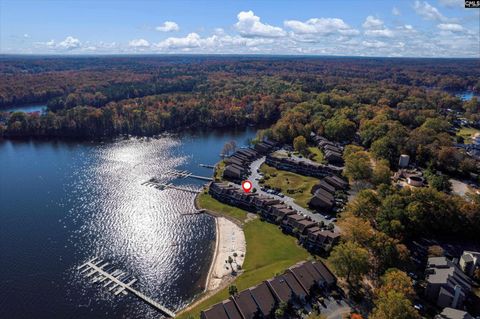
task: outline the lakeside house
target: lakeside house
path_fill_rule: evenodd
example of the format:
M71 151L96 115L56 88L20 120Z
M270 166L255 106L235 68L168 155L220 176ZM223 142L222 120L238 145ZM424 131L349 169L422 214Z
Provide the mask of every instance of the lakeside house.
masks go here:
M305 237L303 240L305 247L310 251L317 252L317 253L331 250L333 246L339 243L340 239L340 234L333 232L329 230L322 230L317 227L308 229Z
M318 146L322 150L324 154L324 158L328 163L336 165L343 165L344 162L342 154L343 152L343 148L339 145L332 142L322 136L314 135L313 139Z
M249 148L243 148L238 150L233 154L229 157L224 160L226 165L223 174L223 178L233 181L240 181L250 174L249 167L250 163L256 159L261 155L256 150Z
M307 219L303 216L299 214L291 214L293 215L288 215L282 222L281 226L284 231L288 233L302 235L306 230L307 229L311 227L317 226L317 223Z
M304 303L311 297L315 296L322 291L328 291L336 286L336 278L333 274L322 262L313 261L305 261L297 264L286 270L283 274L267 280L256 286L246 289L231 297L227 300L214 305L210 308L201 312L201 319L242 319L265 318L271 317L281 302L287 303L293 307L298 309L302 308Z
M255 151L256 151L260 154L265 155L270 153L275 150L278 146L279 145L275 142L267 140L256 143L254 146Z
M264 195L253 193L246 193L242 190L225 182L211 182L209 186L209 194L214 198L221 202L244 209L248 211L260 214L266 221L279 225L285 233L296 236L305 247L313 252L320 252L328 250L339 241L339 234L329 230L322 230L319 226L319 224L300 214L295 210L288 206L280 200Z
M312 187L311 192L313 196L308 203L309 207L313 209L320 210L329 211L333 209L335 205L335 195L337 191L345 191L348 187L348 183L339 177L337 176L328 176L323 179L317 184Z
M459 309L463 309L464 303L468 295L471 291L472 282L469 277L465 275L457 265L445 257L432 257L428 259L425 279L427 284L425 290L425 297L436 304L441 307L449 307Z
M278 169L288 171L302 175L320 178L332 175L338 175L342 173L342 169L338 167L330 165L325 165L309 161L300 160L295 158L272 156L274 155L270 154L266 156L265 163L270 166L274 167Z

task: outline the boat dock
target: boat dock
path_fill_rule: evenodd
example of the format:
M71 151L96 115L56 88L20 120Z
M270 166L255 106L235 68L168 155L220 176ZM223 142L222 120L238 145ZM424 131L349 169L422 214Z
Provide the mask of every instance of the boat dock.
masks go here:
M197 179L209 181L213 181L213 178L211 177L207 177L203 176L195 175L193 173L186 171L170 170L165 173L167 174L182 178L188 178L188 177Z
M169 317L173 318L175 317L175 313L132 287L132 286L137 280L132 278L127 284L123 280L130 278L125 273L118 269L111 272L103 269L110 264L99 259L100 258L96 257L76 268L88 278L93 276L92 283L101 283L105 281L104 287L112 286L108 288L109 291L113 291L114 295L125 294L128 292L132 293L140 299Z
M213 169L215 168L215 165L201 164L198 165L201 167Z
M142 183L141 185L144 185L154 187L161 190L168 189L174 189L187 192L196 193L196 194L201 192L201 189L194 189L185 187L175 186L170 183L166 184L164 183L160 183L153 178L148 181Z

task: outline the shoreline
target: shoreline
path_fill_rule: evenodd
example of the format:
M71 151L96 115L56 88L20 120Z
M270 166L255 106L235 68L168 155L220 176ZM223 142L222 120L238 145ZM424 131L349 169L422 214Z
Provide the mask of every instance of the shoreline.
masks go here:
M238 265L243 266L246 253L246 241L242 226L242 223L232 218L201 208L198 203L198 193L194 200L194 205L197 210L201 210L206 214L214 218L216 226L216 241L212 258L208 273L206 277L204 291L193 299L187 306L177 312L177 316L189 310L229 285L243 272L238 270L235 276L231 272L230 266L226 261L230 255L234 260L233 265ZM237 252L237 258L232 257L233 252Z
M214 218L216 226L216 242L214 251L205 284L204 293L215 291L224 286L224 282L230 282L229 277L236 277L224 270L225 262L229 256L228 252L237 253L237 257L231 257L235 259L235 265L243 266L244 259L246 254L246 242L243 230L242 225L239 221L227 216L222 215L200 207L198 200L198 194L196 194L194 200L194 206L197 211L201 210L205 213ZM219 278L216 282L212 284L213 278ZM228 243L228 235L230 235L232 240ZM219 257L221 256L225 257L225 260Z
M205 282L204 293L209 291L212 276L214 268L217 263L219 244L220 239L219 238L219 225L217 217L213 217L215 221L215 226L216 232L215 241L216 241L213 254L212 259L207 276Z
M236 278L241 271L245 257L246 249L246 241L242 228L223 217L216 217L216 221L218 232L216 249L214 258L212 259L211 270L207 278L206 287L206 291L214 291L221 287L223 287L225 282L229 282L232 279ZM227 263L227 260L231 258L233 263Z

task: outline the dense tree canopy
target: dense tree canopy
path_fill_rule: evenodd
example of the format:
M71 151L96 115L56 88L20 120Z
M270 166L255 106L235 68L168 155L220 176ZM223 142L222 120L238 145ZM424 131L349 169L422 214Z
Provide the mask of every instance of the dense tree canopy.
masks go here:
M335 270L338 275L345 278L348 283L358 283L362 276L368 272L369 266L367 250L363 248L359 245L352 241L348 241L335 247L331 253L330 260Z

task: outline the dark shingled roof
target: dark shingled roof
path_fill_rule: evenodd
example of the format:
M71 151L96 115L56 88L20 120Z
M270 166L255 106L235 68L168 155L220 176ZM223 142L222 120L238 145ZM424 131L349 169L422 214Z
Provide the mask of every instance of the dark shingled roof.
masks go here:
M317 194L316 195L312 197L308 203L309 206L315 207L326 208L331 209L333 205L333 201L330 200L321 195Z
M267 281L268 284L271 289L276 297L281 302L287 302L291 299L292 295L292 290L287 283L286 280L283 275L281 275Z
M331 194L334 194L336 190L335 187L330 184L326 181L325 180L321 180L318 184L318 186L322 188Z
M237 158L228 158L224 161L228 164L235 164L239 166L243 166L245 162Z
M290 268L288 271L290 271L295 277L302 286L303 287L305 291L310 292L310 290L315 284L315 280L308 270L304 264L300 264Z
M312 262L313 265L322 276L325 280L328 285L332 285L336 283L336 279L335 277L325 265L321 262Z
M250 292L248 289L241 292L233 298L235 303L241 314L245 319L253 319L258 310L257 306Z
M297 296L305 296L307 293L303 288L295 277L291 272L287 272L283 275L283 279L284 278L291 289Z
M266 283L262 283L254 288L250 288L250 291L255 301L263 315L266 317L273 313L275 306L275 300Z
M322 188L319 188L315 193L316 196L321 196L330 201L334 201L334 196L326 190Z
M223 305L227 314L229 318L230 319L242 319L241 315L238 310L236 305L235 304L232 300L228 300L224 302Z
M240 176L241 175L243 171L242 168L234 164L230 164L232 165L228 165L225 167L224 174L235 176L236 175Z
M225 311L222 303L218 303L211 307L210 309L203 311L202 318L207 319L229 319Z
M339 177L335 176L328 176L323 179L330 184L338 189L344 189L348 187L348 183L344 180Z
M297 214L293 214L295 215L290 215L288 216L288 220L292 220L291 219L298 221L306 219L304 216Z
M314 266L311 261L308 261L303 264L307 270L312 276L317 283L321 283L325 281L323 277Z

